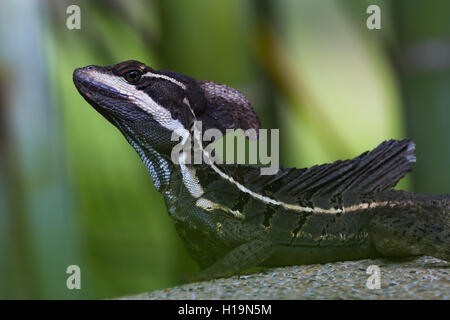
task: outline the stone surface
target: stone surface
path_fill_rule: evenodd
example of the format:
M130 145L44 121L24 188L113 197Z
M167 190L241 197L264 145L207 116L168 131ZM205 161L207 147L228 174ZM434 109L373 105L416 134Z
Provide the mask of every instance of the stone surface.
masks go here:
M410 261L396 262L380 259L340 262L269 269L263 272L243 276L196 283L188 284L162 290L125 297L120 299L443 299L448 300L450 296L450 263L429 257L421 257ZM367 268L372 265L378 266L381 273L381 289L369 289L366 284L368 279L371 275L366 273Z

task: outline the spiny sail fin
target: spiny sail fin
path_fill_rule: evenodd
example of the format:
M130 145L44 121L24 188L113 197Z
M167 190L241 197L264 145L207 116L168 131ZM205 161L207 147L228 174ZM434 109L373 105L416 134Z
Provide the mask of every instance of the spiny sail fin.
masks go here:
M368 151L353 159L341 160L328 164L318 165L303 169L289 168L280 168L278 174L265 176L260 174L260 168L244 165L220 166L237 181L255 192L261 192L268 196L290 196L302 199L309 199L316 197L332 196L349 192L363 194L374 192L379 192L393 188L404 175L411 170L411 163L415 161L414 151L415 147L414 142L407 140L393 140L385 141L371 151Z

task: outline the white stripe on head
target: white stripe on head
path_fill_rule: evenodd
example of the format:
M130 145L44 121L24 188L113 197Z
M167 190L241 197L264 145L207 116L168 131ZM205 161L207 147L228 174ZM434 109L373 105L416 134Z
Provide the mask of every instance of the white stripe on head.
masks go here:
M124 79L121 77L92 70L87 72L95 81L113 88L122 94L129 97L135 105L148 114L163 127L171 131L174 131L178 129L184 129L183 124L179 121L172 118L170 111L156 103L148 94L141 90L136 89L134 85L130 84Z
M145 77L150 77L164 79L173 83L174 84L178 85L180 87L184 90L186 90L186 85L177 80L165 75L160 74L156 74L149 71L142 76Z

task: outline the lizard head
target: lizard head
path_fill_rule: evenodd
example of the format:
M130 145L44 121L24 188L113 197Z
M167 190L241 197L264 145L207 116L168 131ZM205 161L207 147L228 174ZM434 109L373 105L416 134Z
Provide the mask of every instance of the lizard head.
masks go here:
M95 109L120 130L128 139L132 139L143 148L151 147L162 154L169 154L172 147L179 142L171 140L172 133L176 130L190 130L195 118L195 112L200 113L204 107L205 100L193 79L170 71L156 71L141 62L130 60L112 66L102 67L92 65L74 70L73 79L76 87L81 94Z
M112 66L102 67L93 65L75 70L73 76L75 85L83 97L101 114L109 121L121 130L128 140L132 139L142 147L151 147L160 153L169 155L171 150L179 141L172 141L172 135L176 130L179 136L186 137L179 133L192 134L194 121L201 121L203 131L212 128L220 130L224 135L227 129L253 129L257 131L260 127L260 122L247 99L241 92L228 86L208 81L201 81L172 71L162 70L155 70L138 61L130 60Z

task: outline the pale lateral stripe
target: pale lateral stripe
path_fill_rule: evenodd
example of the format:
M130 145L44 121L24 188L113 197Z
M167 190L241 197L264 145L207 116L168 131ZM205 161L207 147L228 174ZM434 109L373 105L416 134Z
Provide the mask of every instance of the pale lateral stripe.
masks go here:
M268 197L261 195L250 190L241 184L236 181L230 176L221 171L210 159L210 155L202 146L201 141L196 140L201 149L207 160L207 164L211 166L211 168L223 178L227 180L238 187L242 191L249 194L255 198L260 200L266 203L282 206L290 210L302 212L315 212L330 213L334 214L343 211L340 209L328 209L316 208L304 207L296 205L290 204L272 199ZM193 138L198 139L198 136Z
M111 87L118 91L120 93L128 97L140 108L149 115L162 126L171 131L174 131L178 129L185 129L181 122L173 119L169 111L154 101L148 94L141 90L136 89L134 85L128 83L121 77L103 73L94 70L92 71L87 71L90 76L96 81Z
M145 77L150 77L164 79L173 83L177 85L183 89L184 90L186 90L186 85L182 83L175 79L165 75L160 74L156 74L149 71L142 76Z
M255 198L260 200L266 203L281 206L289 210L301 212L325 213L332 214L355 211L363 209L381 207L388 205L389 204L394 205L398 204L395 201L390 203L386 201L374 202L369 204L365 203L354 205L340 209L326 209L318 207L313 208L309 207L304 207L275 200L266 196L261 195L250 190L235 180L230 176L221 171L215 164L210 161L209 155L206 150L202 149L205 154L211 168L223 178L227 180L238 187L242 191L249 194Z
M316 208L304 207L296 205L286 203L281 201L277 201L273 199L266 196L261 195L250 190L220 170L216 165L209 161L209 165L213 168L213 170L217 173L223 178L227 180L238 187L242 191L249 194L253 197L262 201L265 203L281 206L287 209L295 211L304 212L313 212L332 213L337 213L343 211L340 209L328 209Z

